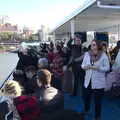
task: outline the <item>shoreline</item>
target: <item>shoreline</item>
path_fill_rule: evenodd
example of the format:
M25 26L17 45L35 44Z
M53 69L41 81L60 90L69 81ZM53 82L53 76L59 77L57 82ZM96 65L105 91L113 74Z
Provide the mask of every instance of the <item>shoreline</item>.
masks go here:
M1 51L0 49L0 53L4 53L8 51Z
M0 50L0 53L17 53L19 51L15 50Z

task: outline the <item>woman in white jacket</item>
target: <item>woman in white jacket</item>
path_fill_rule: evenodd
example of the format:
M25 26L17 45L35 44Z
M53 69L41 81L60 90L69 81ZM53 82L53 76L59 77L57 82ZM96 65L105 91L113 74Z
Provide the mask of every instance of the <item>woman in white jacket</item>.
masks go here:
M106 79L105 81L106 72L109 71L110 68L108 56L103 52L102 47L99 41L93 40L91 44L91 50L86 53L85 53L82 65L82 67L86 72L84 84L84 96L85 108L85 112L88 113L90 109L90 101L92 97L92 94L94 94L95 112L95 116L96 120L101 120L101 108L102 98L104 91L105 86L106 88Z

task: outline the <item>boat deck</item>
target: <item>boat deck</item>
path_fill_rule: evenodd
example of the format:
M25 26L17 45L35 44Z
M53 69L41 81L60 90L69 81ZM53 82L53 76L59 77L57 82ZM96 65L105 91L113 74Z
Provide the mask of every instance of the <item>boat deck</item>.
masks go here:
M105 97L104 96L103 103L103 107L102 116L102 120L120 120L120 98L113 98L109 99ZM83 101L82 102L82 97L80 96L75 97L71 97L69 94L65 94L65 101L64 105L65 103L65 108L70 109L71 109L75 110L79 112L83 112L84 108ZM85 116L85 120L93 120L94 116L94 106L92 103L91 106L92 104L91 109L91 115L89 116Z

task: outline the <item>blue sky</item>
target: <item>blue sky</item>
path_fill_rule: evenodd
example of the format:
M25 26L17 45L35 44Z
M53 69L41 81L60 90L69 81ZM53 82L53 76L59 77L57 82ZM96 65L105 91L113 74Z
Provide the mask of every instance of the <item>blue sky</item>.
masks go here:
M6 20L13 24L17 24L21 27L25 26L30 27L36 29L40 28L41 25L45 25L52 29L59 23L67 16L73 11L84 3L85 0L0 0L0 15L6 15L10 17Z

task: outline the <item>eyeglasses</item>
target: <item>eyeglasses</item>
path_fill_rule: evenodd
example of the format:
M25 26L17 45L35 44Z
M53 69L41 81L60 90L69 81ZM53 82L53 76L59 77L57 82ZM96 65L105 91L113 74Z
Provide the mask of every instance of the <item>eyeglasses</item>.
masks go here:
M91 44L91 46L96 46L96 44Z

